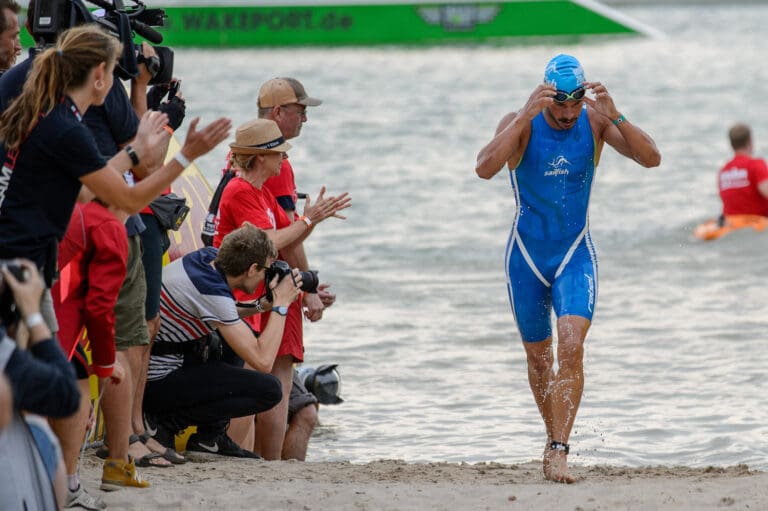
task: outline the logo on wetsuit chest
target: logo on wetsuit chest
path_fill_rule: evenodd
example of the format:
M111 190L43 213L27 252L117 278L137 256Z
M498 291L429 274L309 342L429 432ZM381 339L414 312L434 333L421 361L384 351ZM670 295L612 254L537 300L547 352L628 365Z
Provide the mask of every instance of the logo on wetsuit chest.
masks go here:
M572 164L562 155L555 157L552 161L548 163L550 169L544 172L544 176L551 176L568 175L570 171L566 167Z

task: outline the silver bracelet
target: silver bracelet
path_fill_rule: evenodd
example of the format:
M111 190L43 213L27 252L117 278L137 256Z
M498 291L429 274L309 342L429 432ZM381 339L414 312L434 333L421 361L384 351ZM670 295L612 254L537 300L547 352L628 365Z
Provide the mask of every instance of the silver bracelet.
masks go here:
M45 320L40 312L36 312L26 316L24 319L25 324L29 330L37 326L44 324Z
M180 149L174 156L173 158L185 169L191 165L191 164L190 160L185 157L181 151Z

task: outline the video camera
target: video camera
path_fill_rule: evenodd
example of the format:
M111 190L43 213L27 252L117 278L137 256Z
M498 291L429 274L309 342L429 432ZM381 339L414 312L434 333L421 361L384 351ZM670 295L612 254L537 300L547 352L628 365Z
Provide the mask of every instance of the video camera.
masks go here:
M166 17L165 11L161 9L149 9L139 0L128 0L133 4L127 10L122 0L86 0L100 8L92 12L86 6L83 0L33 0L30 4L29 13L31 17L29 24L34 38L38 41L42 39L48 44L54 44L59 33L69 28L86 23L96 23L118 38L123 46L123 53L116 66L116 74L120 79L128 80L138 75L138 64L144 61L153 77L149 84L161 84L171 82L173 70L173 52L170 48L162 46L154 46L157 57L144 57L141 48L141 44L136 44L133 37L137 34L152 43L160 45L164 37L152 27L164 26Z

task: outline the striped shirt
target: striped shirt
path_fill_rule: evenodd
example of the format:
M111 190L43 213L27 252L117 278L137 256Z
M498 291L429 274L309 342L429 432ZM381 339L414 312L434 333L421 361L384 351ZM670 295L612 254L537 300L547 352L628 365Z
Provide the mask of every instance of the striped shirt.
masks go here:
M190 253L164 267L162 279L160 310L161 319L160 327L154 343L180 343L193 341L215 330L218 323L228 325L235 324L240 321L233 294L227 283L226 278L211 264L218 252L217 248L206 247ZM154 355L150 356L147 381L159 380L183 366L183 355Z

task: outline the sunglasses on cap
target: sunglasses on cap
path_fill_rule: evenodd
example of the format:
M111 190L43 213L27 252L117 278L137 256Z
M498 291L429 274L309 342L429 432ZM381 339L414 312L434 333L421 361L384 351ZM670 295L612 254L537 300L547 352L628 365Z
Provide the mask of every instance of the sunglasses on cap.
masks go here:
M580 88L575 89L569 93L559 90L557 90L553 98L555 102L562 103L569 100L580 101L584 96L587 90L583 87L578 87Z

